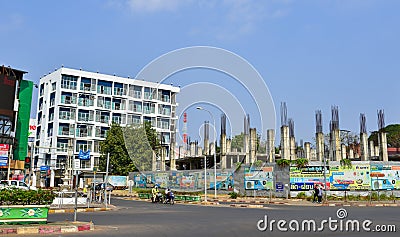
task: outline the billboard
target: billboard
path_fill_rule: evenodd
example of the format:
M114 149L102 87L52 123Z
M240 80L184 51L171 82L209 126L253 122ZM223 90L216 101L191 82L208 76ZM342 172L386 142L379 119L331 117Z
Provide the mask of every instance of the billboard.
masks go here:
M0 109L0 116L3 120L7 120L11 121L11 124L14 124L14 102L15 98L16 80L17 82L16 76L5 73L0 72L0 92L2 99L1 98ZM10 134L6 131L1 131L3 134L9 136Z
M372 189L375 190L381 189L386 190L400 189L400 165L389 165L375 164L371 164L370 169L371 173L370 174L371 179Z
M8 165L8 157L9 145L7 144L0 144L0 166L4 166L3 167Z
M290 166L290 191L304 191L313 190L315 185L318 184L325 186L324 171L324 166L310 166L304 167ZM326 183L328 191L330 187L328 182L329 176L329 168L327 165L326 170Z
M366 190L370 189L371 185L370 178L370 164L353 164L352 167L345 167L338 165L330 166L330 190Z
M244 181L245 189L248 190L270 190L274 188L273 177L273 167L255 167L251 166L253 167L245 167L244 172Z

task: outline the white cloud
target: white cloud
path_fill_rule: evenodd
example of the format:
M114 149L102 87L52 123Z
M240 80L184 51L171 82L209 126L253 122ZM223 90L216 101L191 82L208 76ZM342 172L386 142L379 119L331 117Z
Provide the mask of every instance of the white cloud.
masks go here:
M179 7L188 2L188 0L128 0L128 4L133 11L140 12L152 12L169 11L173 11L178 9Z
M225 0L218 6L227 9L224 21L219 27L217 38L222 40L229 39L233 39L250 33L254 31L264 21L273 18L279 18L284 17L288 14L289 10L287 8L291 0L275 0L269 1L247 0Z

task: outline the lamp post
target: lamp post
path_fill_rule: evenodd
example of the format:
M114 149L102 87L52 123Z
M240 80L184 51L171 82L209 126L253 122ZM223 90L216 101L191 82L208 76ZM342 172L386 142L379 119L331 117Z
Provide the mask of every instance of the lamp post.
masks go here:
M327 187L326 170L326 160L327 154L329 150L328 151L328 146L325 144L324 146L325 150L323 158L323 164L324 162L323 167L324 167L323 170L324 174L323 172L324 178L324 189L325 187L324 196L324 203L327 203Z
M216 139L217 141L216 134L215 119L213 115L209 110L205 109L202 107L196 107L196 109L201 110L203 110L209 113L213 120L214 134L214 141L215 139L214 146L214 197L216 200L217 196L217 186L216 169Z

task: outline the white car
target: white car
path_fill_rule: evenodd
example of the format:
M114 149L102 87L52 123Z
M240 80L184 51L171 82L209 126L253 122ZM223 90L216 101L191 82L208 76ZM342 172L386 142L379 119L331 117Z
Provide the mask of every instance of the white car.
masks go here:
M1 180L0 183L1 186L15 188L27 190L36 190L36 187L29 187L25 182L17 180Z

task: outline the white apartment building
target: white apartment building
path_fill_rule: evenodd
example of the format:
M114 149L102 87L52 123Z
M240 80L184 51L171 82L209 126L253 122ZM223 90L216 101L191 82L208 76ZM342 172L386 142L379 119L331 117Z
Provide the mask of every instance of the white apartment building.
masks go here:
M45 172L47 186L55 186L63 181L60 180L66 168L71 166L82 171L92 171L98 164L100 155L99 144L105 137L111 123L115 122L123 126L134 124L141 124L145 121L150 121L153 127L158 133L163 146L167 147L167 153L170 149L171 141L175 140L175 129L177 117L175 113L176 109L176 95L181 90L177 87L139 80L62 67L40 79L37 113L37 127L35 139L35 152L34 165L35 171L42 170L42 180ZM90 160L77 159L81 150L86 152L90 150ZM168 152L165 160L169 159ZM67 161L72 162L68 166ZM72 160L67 158L72 156Z

